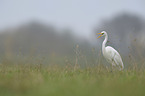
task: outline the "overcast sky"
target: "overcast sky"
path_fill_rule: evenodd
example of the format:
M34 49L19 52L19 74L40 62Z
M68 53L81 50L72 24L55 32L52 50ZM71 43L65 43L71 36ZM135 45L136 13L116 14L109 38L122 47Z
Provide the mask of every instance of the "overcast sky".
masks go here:
M114 18L112 17L123 12L127 12L138 15L144 18L145 18L145 0L0 0L0 30L10 27L16 26L21 24L26 23L32 20L38 20L45 23L54 25L55 26L59 28L62 28L69 27L79 34L79 35L86 36L91 32L92 32L92 28L97 24L99 24L102 19L105 19Z

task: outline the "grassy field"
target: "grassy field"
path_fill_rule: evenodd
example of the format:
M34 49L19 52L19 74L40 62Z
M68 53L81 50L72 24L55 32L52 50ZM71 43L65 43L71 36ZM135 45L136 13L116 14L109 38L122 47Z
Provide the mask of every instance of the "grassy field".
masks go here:
M0 67L0 96L145 96L145 70L143 69L135 68L125 69L124 71L118 72L120 71L115 71L111 72L110 70L103 66L99 66L84 68L83 69L79 68L74 69L74 68L67 66L50 66L34 65L30 65L26 64L22 65L18 64L18 65L1 64Z

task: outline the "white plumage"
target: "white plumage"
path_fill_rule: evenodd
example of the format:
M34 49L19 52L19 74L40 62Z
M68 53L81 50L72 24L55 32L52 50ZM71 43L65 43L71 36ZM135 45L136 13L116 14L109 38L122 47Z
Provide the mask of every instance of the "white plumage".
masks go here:
M106 43L107 43L108 37L107 33L104 31L103 31L100 33L97 34L101 34L98 38L102 37L100 36L105 36L105 39L102 44L102 51L103 55L108 62L108 63L112 64L112 69L114 67L118 69L119 70L123 70L124 68L123 62L121 57L119 53L113 48L110 46L105 47Z

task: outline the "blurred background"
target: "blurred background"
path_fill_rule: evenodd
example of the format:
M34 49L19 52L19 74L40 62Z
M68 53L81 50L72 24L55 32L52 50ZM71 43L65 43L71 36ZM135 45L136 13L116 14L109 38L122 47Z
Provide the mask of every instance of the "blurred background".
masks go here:
M101 45L104 39L103 37L100 39L96 39L97 37L96 33L98 33L105 30L108 33L109 37L108 45L110 45L119 51L123 59L126 64L131 64L131 62L144 62L145 52L145 11L145 1L143 0L1 0L0 3L0 61L1 63L10 61L11 60L15 63L23 62L32 64L33 63L38 63L41 61L42 64L58 64L62 65L67 64L72 65L76 63L82 66L87 64L91 65L95 65L99 62L104 62L98 58L102 58L101 49Z

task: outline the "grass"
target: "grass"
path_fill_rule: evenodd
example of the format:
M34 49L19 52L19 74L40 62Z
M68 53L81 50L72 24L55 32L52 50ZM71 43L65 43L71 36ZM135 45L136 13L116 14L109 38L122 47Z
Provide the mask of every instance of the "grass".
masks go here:
M26 64L22 65L18 64L19 65L9 65L7 64L3 65L4 64L0 65L0 96L145 96L145 70L143 69L124 69L126 70L120 72L118 71L114 71L112 72L108 69L103 66L99 66L84 68L83 69L79 68L75 69L71 67L65 66L64 67L58 66L50 66L34 65L30 65Z

